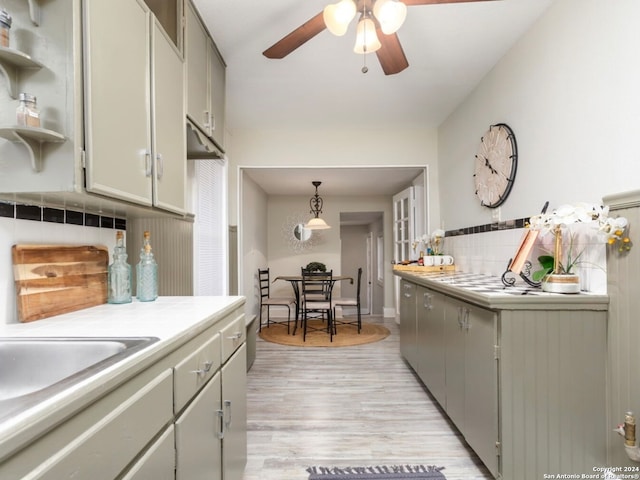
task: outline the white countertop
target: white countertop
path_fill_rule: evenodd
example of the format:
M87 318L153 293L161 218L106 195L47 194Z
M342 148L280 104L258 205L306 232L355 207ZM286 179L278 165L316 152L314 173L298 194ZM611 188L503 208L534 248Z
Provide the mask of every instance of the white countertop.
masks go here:
M394 274L412 282L491 309L520 309L581 308L586 305L591 309L603 310L607 309L609 300L607 295L584 292L577 294L561 294L544 292L539 288L520 283L514 286L505 286L500 277L481 274L455 271L445 272L423 272L395 270Z
M0 461L32 438L86 405L105 392L105 388L113 387L157 361L224 317L232 311L244 304L244 297L192 297L183 296L179 297L160 297L154 302L139 302L134 299L133 303L116 305L106 304L29 323L0 325L0 337L158 337L158 341L126 358L37 405L19 413L0 424Z

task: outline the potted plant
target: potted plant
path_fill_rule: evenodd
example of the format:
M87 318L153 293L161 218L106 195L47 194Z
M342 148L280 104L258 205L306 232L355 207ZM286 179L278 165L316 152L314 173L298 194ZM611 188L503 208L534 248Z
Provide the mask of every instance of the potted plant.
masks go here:
M312 272L326 272L326 265L320 262L309 262L305 268L305 270Z
M618 251L625 251L631 249L631 242L625 234L628 223L625 217L609 218L607 207L583 203L578 203L569 205L562 205L551 213L543 213L530 218L530 229L540 230L542 234L551 232L554 236L554 246L552 254L541 255L538 259L542 268L532 274L532 280L541 281L542 291L557 293L578 293L580 289L580 279L574 269L578 264L585 263L581 259L585 249L575 252L574 235L571 229L572 224L588 224L596 229L598 238L603 239L610 245L619 244ZM568 232L570 239L566 255L563 255L563 229Z

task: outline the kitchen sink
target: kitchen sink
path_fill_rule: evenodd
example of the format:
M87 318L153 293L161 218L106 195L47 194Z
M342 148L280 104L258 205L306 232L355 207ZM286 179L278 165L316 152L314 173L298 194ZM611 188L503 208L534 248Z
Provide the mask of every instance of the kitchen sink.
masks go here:
M120 361L157 341L157 337L54 337L30 338L6 337L0 339L0 421L7 417L32 406Z

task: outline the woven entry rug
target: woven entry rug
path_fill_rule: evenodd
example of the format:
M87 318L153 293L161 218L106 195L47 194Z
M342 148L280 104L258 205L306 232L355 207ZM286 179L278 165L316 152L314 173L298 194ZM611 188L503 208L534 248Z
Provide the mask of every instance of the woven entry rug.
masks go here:
M303 334L302 329L299 325L295 335L288 334L286 324L271 324L269 327L263 326L259 334L262 339L271 342L284 345L306 347L339 347L361 345L379 341L389 336L390 332L386 327L382 325L363 322L360 334L357 331L357 327L352 325L337 325L337 332L333 337L333 342L326 331L326 323L323 324L321 320L310 320L308 324L314 328L322 328L318 330L307 331L306 341L303 341ZM293 333L293 321L290 328Z
M390 466L345 467L341 468L337 467L321 467L315 466L307 468L309 475L309 480L365 480L367 479L376 480L412 479L417 480L425 479L432 480L436 479L443 480L447 478L440 472L445 468L428 465L392 465Z

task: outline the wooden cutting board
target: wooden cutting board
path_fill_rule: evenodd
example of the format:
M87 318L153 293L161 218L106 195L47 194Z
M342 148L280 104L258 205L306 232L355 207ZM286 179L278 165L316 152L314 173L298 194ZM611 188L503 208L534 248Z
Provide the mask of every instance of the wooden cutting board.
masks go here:
M107 303L107 275L109 256L107 248L103 246L28 245L13 245L12 250L12 257L17 298L18 317L21 322L28 322Z

